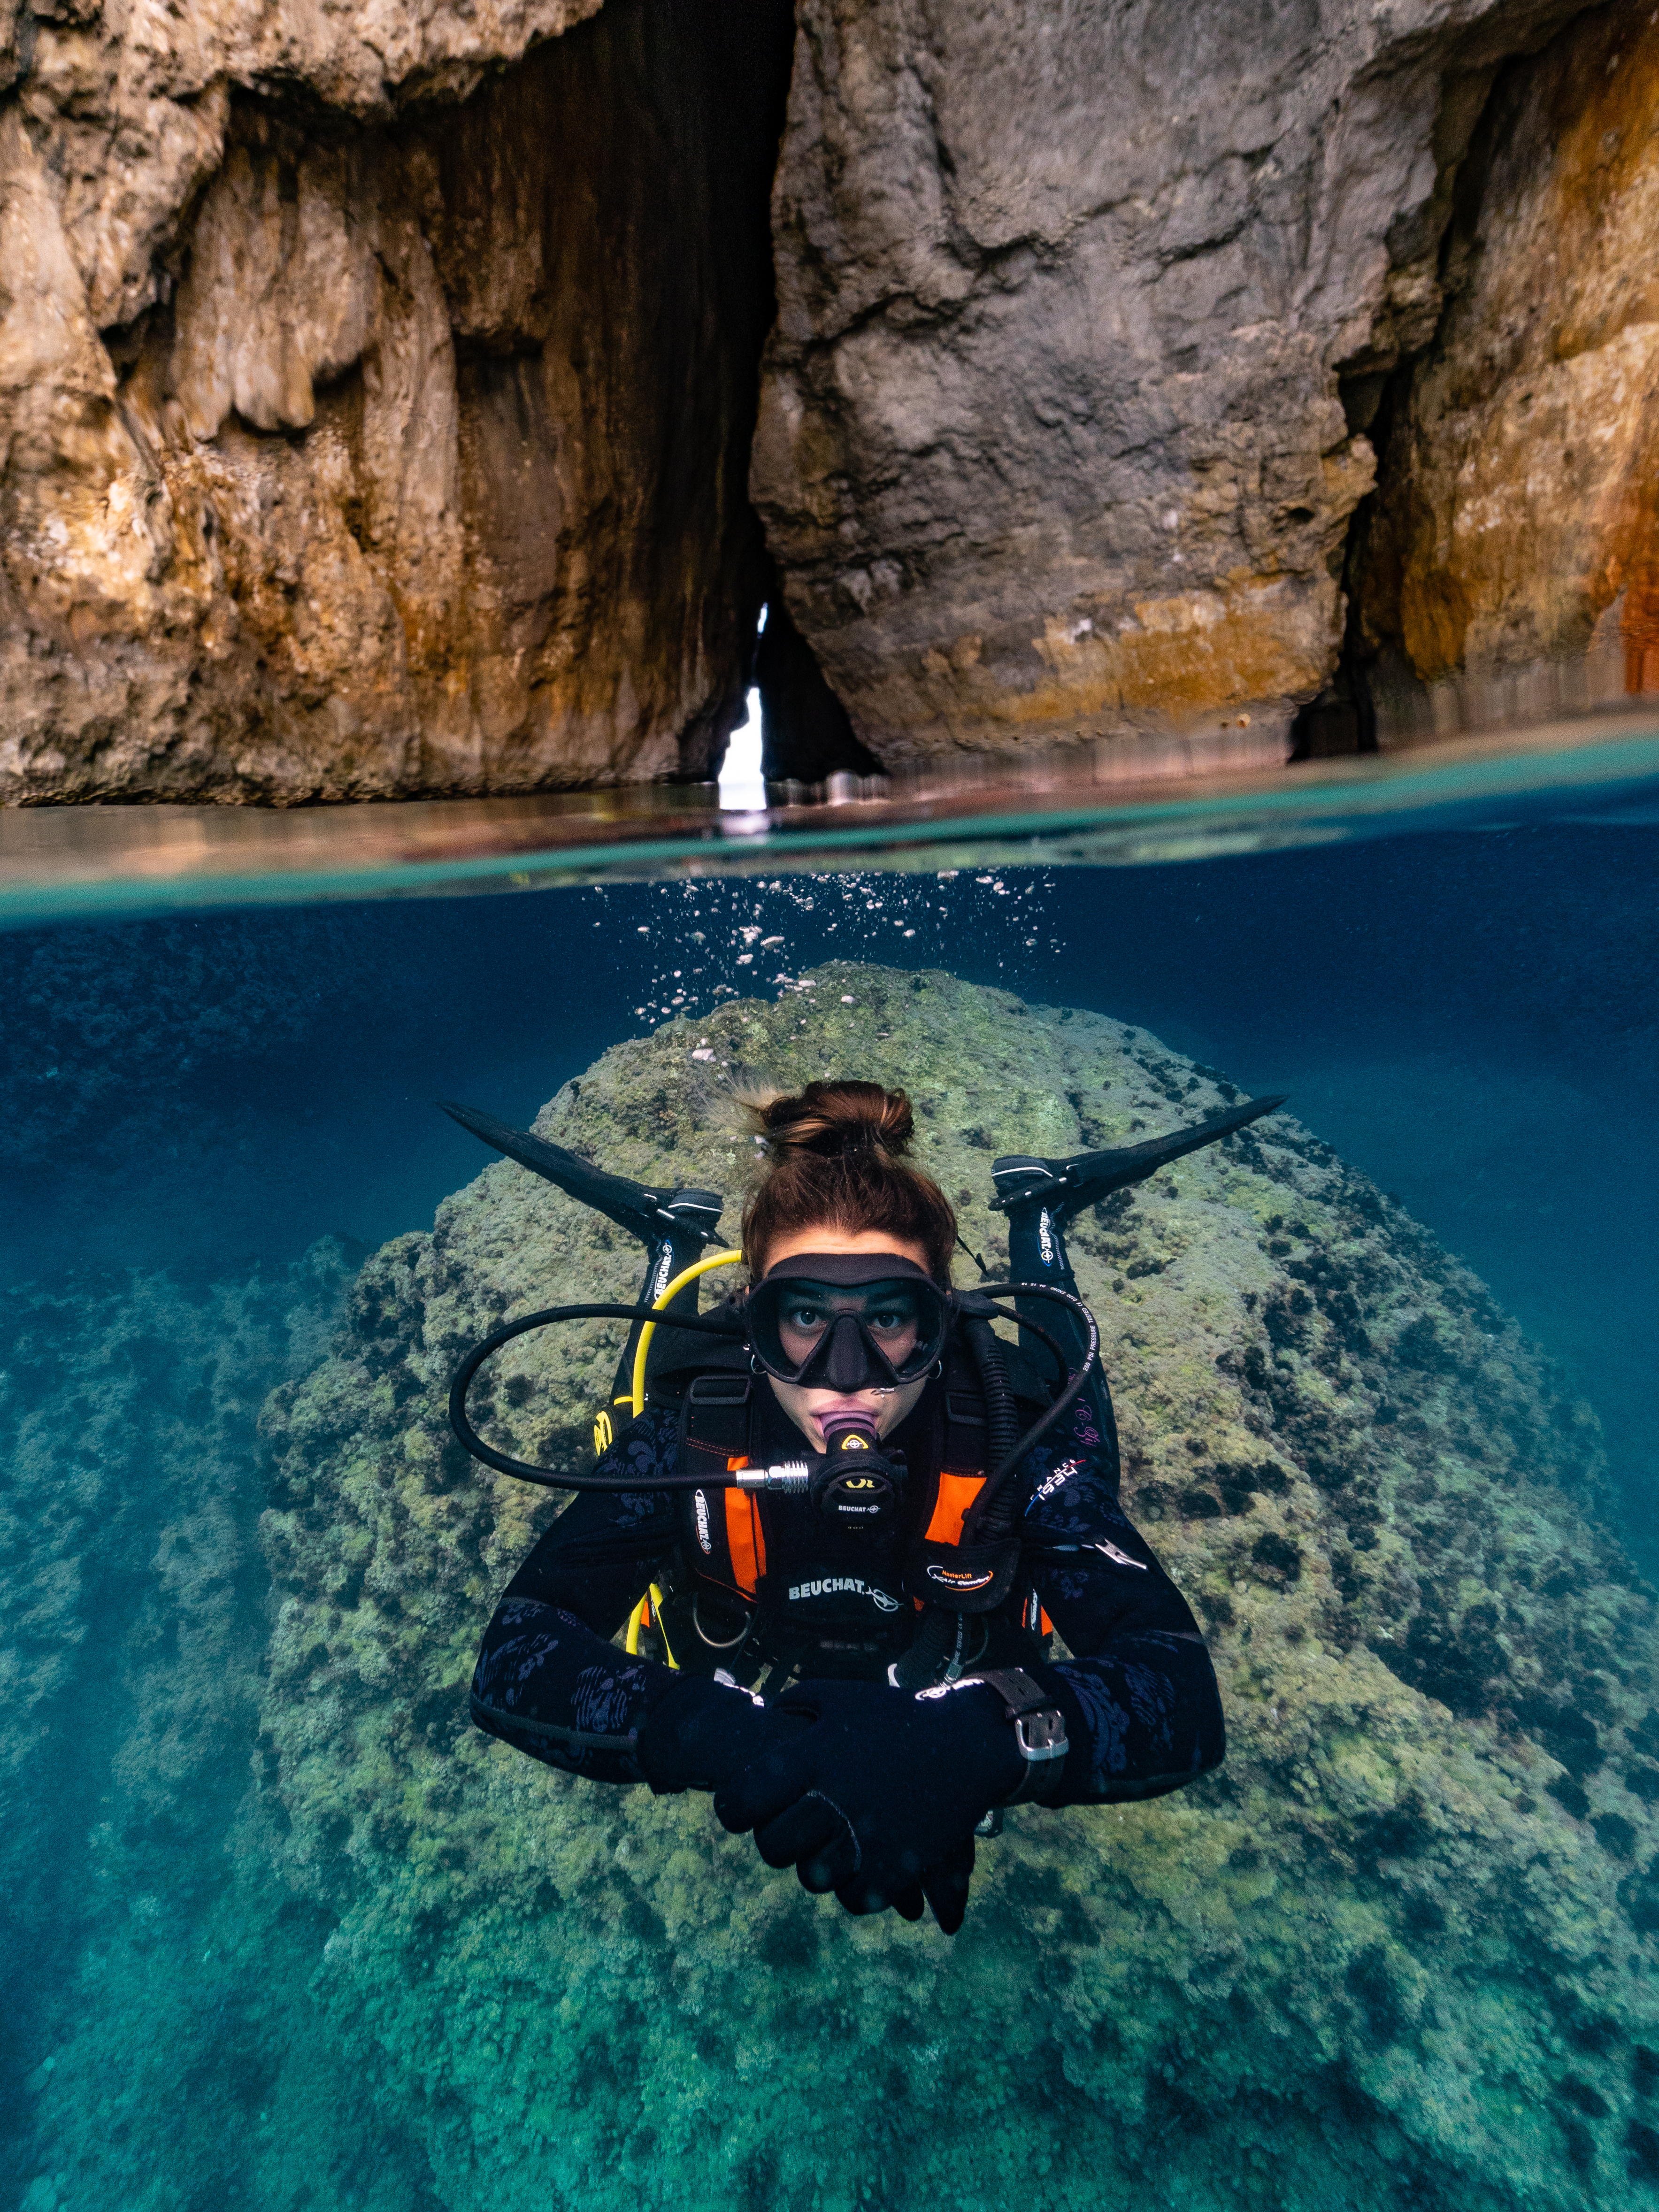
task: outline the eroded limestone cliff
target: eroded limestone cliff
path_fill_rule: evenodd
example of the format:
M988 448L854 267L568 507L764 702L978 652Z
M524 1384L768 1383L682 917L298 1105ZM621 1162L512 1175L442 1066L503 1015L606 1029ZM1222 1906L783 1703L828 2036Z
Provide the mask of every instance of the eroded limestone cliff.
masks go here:
M1659 32L1651 10L1603 8L1498 79L1461 187L1445 256L1449 306L1432 348L1388 398L1395 416L1374 520L1361 549L1357 580L1367 651L1384 658L1384 678L1438 686L1604 652L1613 686L1636 690L1659 687Z
M1655 28L1641 15L1560 0L1301 0L1291 8L1092 0L1060 13L933 0L582 0L319 15L209 0L65 0L12 9L0 52L0 802L105 796L267 799L520 789L709 771L750 678L760 604L787 604L789 666L763 666L778 773L1228 723L1243 708L1268 726L1378 658L1411 686L1622 635L1641 684L1654 631L1650 260L1659 188Z
M274 799L531 787L708 770L740 707L766 576L744 480L759 349L771 310L764 196L787 69L787 21L769 0L732 7L628 0L573 29L592 5L506 15L446 13L427 33L361 16L222 21L213 11L38 26L30 69L0 121L0 410L5 416L0 793L12 798L125 796ZM509 71L489 67L558 30Z

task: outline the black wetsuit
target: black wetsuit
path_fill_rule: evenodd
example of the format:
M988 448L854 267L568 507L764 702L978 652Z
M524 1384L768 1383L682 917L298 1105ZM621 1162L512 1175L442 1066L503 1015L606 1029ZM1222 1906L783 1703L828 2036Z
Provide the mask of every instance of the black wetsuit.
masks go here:
M1101 1802L1154 1796L1180 1786L1223 1759L1224 1721L1212 1664L1188 1607L1116 1504L1116 1452L1109 1400L1101 1386L1079 1402L1064 1431L1039 1443L1025 1462L1024 1559L1040 1600L1072 1656L1041 1669L1065 1715L1071 1747L1058 1803ZM553 1765L594 1780L628 1784L643 1778L635 1753L640 1728L675 1678L657 1663L629 1657L611 1640L651 1582L662 1579L682 1532L674 1492L582 1493L537 1544L503 1595L483 1638L473 1684L473 1713L480 1727ZM618 1438L600 1465L609 1474L660 1474L678 1468L677 1413L650 1408ZM817 1540L805 1500L770 1500L778 1532L787 1537L797 1516L803 1551ZM901 1551L918 1531L900 1529L891 1541ZM927 1419L927 1397L910 1421Z

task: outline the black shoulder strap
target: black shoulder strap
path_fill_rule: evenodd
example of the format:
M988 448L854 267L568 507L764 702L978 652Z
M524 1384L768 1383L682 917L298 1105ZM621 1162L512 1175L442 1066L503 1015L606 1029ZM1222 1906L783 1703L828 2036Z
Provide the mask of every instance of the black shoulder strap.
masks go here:
M679 1428L680 1464L686 1472L707 1475L707 1486L679 1491L683 1555L695 1578L713 1582L752 1601L763 1565L764 1537L758 1517L759 1501L750 1494L728 1491L728 1477L734 1462L746 1462L750 1449L753 1380L746 1370L741 1372L714 1370L691 1376L681 1407Z
M680 1410L679 1437L683 1465L689 1473L708 1471L723 1484L732 1461L747 1457L753 1380L745 1362L741 1370L705 1365L703 1370L688 1376Z
M940 1468L955 1473L985 1472L988 1435L988 1421L982 1388L972 1357L958 1334L952 1334L945 1356L943 1379L944 1431L941 1446Z
M654 1402L684 1402L695 1382L707 1374L750 1380L748 1347L741 1343L721 1344L691 1338L687 1332L681 1333L684 1355L652 1368L648 1394Z
M1044 1349L1041 1362L1026 1354L1022 1348L1005 1343L1002 1347L1011 1389L1018 1404L1045 1412L1058 1394L1059 1386L1054 1374L1054 1363Z

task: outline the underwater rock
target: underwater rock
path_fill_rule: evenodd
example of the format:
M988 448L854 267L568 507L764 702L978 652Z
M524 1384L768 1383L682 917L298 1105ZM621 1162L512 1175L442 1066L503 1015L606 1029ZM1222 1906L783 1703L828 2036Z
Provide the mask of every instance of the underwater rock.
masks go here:
M31 58L0 123L0 802L125 797L277 801L526 788L709 772L743 707L767 568L744 484L761 347L772 310L766 196L788 74L788 8L771 0L686 8L659 0L558 0L421 10L246 9L198 0L158 28L147 12L66 7L30 16Z
M1127 1502L1208 1626L1227 1707L1231 1749L1220 1773L1153 1805L1017 1814L982 1850L964 1932L846 1917L718 1829L708 1803L572 1783L471 1729L465 1693L477 1640L501 1588L555 1507L541 1492L480 1473L447 1435L445 1390L462 1347L503 1318L566 1295L632 1298L640 1262L629 1240L512 1163L497 1163L362 1270L335 1352L266 1406L274 1487L264 1531L276 1607L263 1705L277 1878L332 1925L312 1988L354 2070L423 2142L437 2197L455 2210L586 2203L596 2184L696 2209L1032 2203L1081 2212L1132 2193L1172 2203L1555 2212L1645 2198L1659 2165L1659 1734L1653 1596L1605 1532L1596 1426L1466 1267L1285 1113L1114 1199L1075 1231L1079 1282L1099 1315L1125 1442ZM1118 1144L1177 1126L1239 1093L1137 1028L930 974L831 963L769 1004L739 1002L612 1048L543 1109L538 1131L631 1176L721 1188L732 1231L755 1156L722 1111L720 1071L757 1063L786 1080L857 1073L911 1090L924 1162L961 1207L965 1239L996 1267L1002 1219L987 1207L992 1155ZM498 1434L531 1457L582 1451L615 1357L615 1332L592 1322L515 1343L479 1395Z
M1372 649L1392 647L1410 676L1431 685L1598 653L1612 692L1659 687L1659 519L1652 490L1659 468L1659 416L1653 402L1659 363L1659 26L1650 12L1602 8L1499 78L1469 159L1445 258L1448 307L1435 345L1401 395L1359 580L1365 629Z
M0 2168L21 2188L39 2161L63 2189L25 2198L33 2207L133 2203L133 2175L191 2170L206 2185L230 2147L229 2132L181 2087L210 2074L283 1942L236 1974L208 1966L202 1939L232 1876L224 1843L254 1760L264 1631L257 1520L265 1497L255 1415L274 1382L311 1368L326 1352L349 1273L341 1248L325 1240L293 1265L233 1284L127 1273L0 1286L0 1932L8 1988L0 2037Z

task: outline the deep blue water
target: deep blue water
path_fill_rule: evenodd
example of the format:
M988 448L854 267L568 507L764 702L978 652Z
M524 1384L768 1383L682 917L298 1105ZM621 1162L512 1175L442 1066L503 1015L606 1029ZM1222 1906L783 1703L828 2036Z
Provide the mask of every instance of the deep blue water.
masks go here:
M1650 1481L1659 1433L1649 1378L1659 1305L1651 1258L1658 1224L1659 828L1559 823L1497 830L1443 831L1182 866L663 884L78 924L0 937L8 1032L5 1113L15 1159L0 1212L0 1256L15 1278L81 1266L167 1266L213 1274L290 1256L329 1231L364 1246L427 1221L437 1200L477 1171L483 1154L430 1103L457 1095L520 1121L608 1044L719 987L769 993L817 960L837 955L933 967L1137 1021L1252 1089L1289 1090L1299 1115L1469 1259L1534 1334L1569 1364L1602 1417L1633 1542L1659 1565L1659 1518Z

